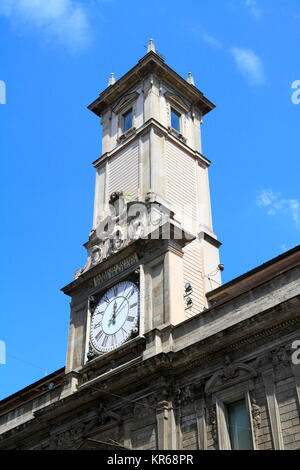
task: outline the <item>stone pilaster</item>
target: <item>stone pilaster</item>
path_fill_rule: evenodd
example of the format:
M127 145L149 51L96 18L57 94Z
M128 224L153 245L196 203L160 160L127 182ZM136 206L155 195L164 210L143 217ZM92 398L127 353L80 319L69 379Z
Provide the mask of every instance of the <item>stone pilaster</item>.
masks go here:
M276 395L276 391L273 372L271 369L262 373L265 387L267 401L267 405L269 417L274 448L274 450L283 450L284 448L279 410Z

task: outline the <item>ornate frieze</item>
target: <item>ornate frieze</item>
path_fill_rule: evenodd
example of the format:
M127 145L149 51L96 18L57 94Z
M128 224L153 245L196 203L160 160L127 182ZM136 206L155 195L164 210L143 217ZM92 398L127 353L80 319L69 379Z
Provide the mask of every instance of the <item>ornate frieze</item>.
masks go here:
M113 266L102 273L101 273L94 278L94 283L95 287L112 278L118 274L133 266L137 263L138 259L138 257L136 253L124 259L117 263Z

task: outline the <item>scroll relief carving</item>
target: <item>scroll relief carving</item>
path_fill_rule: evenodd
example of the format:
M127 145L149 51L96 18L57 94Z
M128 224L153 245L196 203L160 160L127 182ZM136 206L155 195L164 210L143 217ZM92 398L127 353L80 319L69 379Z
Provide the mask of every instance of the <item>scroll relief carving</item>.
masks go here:
M88 242L85 245L88 253L86 265L82 268L76 271L74 275L75 280L90 269L117 253L138 239L147 239L150 233L156 231L161 226L169 222L173 213L152 200L144 202L133 200L131 195L125 194L122 192L115 192L111 194L109 202L109 210L101 219L98 224L97 228L90 233Z

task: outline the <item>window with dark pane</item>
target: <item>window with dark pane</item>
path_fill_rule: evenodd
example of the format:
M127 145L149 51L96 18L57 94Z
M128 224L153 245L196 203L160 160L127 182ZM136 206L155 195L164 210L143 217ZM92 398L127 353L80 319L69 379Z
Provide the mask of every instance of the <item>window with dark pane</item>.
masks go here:
M233 450L252 450L253 448L252 440L249 417L248 412L245 401L241 400L227 405L228 422L230 438L231 448Z
M123 132L125 132L132 128L133 120L133 116L132 109L130 109L124 114L123 115Z
M180 122L181 114L177 112L177 111L172 108L171 109L171 127L179 132L180 132Z

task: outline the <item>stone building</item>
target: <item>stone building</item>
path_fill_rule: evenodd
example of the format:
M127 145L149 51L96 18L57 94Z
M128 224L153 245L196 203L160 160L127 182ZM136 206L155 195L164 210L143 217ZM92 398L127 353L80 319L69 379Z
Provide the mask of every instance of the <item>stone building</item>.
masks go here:
M201 152L201 122L215 106L195 87L192 74L185 80L165 64L150 39L147 54L117 82L111 75L108 87L88 108L100 117L103 128L102 155L94 162L96 181L93 226L86 244L87 264L75 273L74 280L62 289L71 299L70 325L66 366L0 402L0 449L175 449L179 450L244 449L300 449L300 374L296 347L300 339L300 245L222 286L219 243L212 227L208 174L209 161Z

